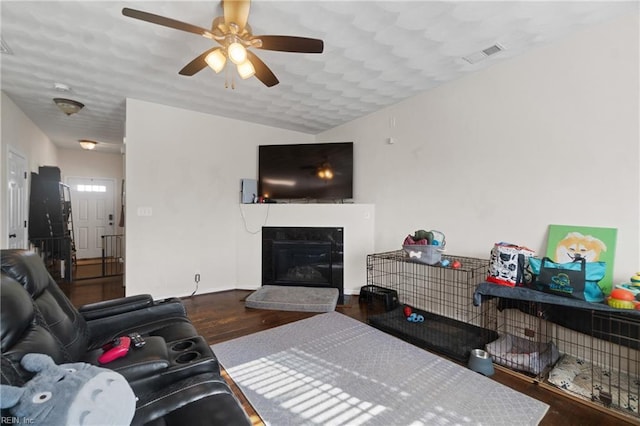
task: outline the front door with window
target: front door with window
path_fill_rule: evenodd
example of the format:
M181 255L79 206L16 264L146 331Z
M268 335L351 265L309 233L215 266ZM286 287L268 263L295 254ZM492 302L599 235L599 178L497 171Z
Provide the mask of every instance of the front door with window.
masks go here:
M102 236L114 234L115 212L115 191L115 181L111 179L70 177L66 180L70 188L72 209L72 216L77 259L97 258L102 256Z

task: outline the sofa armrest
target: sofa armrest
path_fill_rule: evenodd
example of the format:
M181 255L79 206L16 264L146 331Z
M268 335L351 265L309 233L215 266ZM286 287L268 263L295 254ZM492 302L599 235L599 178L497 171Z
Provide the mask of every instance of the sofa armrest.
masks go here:
M120 336L136 332L144 335L149 329L156 329L160 326L180 326L183 328L181 336L186 337L190 334L197 335L197 333L188 319L184 305L177 299L179 301L163 301L145 308L99 318L91 319L86 321L89 333L89 349L95 349L100 347L114 338Z
M146 394L137 395L139 399L136 408L136 412L131 424L135 426L152 424L157 425L175 426L188 424L195 426L225 425L244 426L251 426L252 423L238 400L222 377L214 373L205 373L186 378Z
M154 302L151 295L145 294L137 295L125 297L83 305L78 309L82 316L87 320L91 320L105 317L145 308L153 305Z
M133 382L142 379L158 376L169 368L171 363L169 357L166 343L162 337L156 336L145 337L145 345L141 348L131 347L124 357L115 360L103 365L99 363L98 359L105 352L100 349L87 353L83 360L85 362L113 370L124 376L127 381L134 387L134 392L136 392Z

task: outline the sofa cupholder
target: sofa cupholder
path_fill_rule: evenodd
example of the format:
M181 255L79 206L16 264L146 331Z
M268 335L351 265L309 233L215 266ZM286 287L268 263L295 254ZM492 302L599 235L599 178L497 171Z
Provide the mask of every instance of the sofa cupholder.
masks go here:
M176 363L181 364L183 364L191 362L199 358L200 354L199 353L194 351L189 351L191 352L186 352L181 354L177 357L176 358Z
M171 348L174 351L184 351L191 348L195 345L195 342L191 340L184 340L186 341L181 341L173 345Z

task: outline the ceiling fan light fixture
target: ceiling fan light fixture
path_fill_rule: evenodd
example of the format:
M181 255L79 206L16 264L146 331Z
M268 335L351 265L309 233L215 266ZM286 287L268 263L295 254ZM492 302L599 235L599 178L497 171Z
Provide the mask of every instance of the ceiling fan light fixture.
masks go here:
M209 66L211 68L218 74L224 67L226 63L226 58L224 54L220 48L208 54L205 58L205 61Z
M333 179L334 175L333 169L329 163L322 163L318 168L316 173L319 178L323 180L329 180Z
M246 60L242 63L237 65L237 69L239 74L242 79L247 79L255 75L255 69L253 65L249 60Z
M124 7L121 12L124 16L154 24L198 35L217 42L221 47L211 48L200 54L180 70L179 74L185 76L192 76L201 71L209 65L217 72L225 68L227 59L232 61L238 68L238 72L243 79L254 76L267 87L272 87L278 84L279 80L267 65L258 56L246 50L253 48L274 51L300 53L323 53L324 45L323 40L304 37L275 35L263 35L254 37L251 27L248 22L251 0L222 0L223 15L214 18L210 29L201 27L167 17ZM213 55L207 61L207 56L217 50L221 50L225 58L225 64L221 66L222 60L219 54ZM251 64L244 64L249 57ZM225 87L228 87L228 82L225 78ZM218 61L213 60L217 55ZM230 87L234 87L233 80Z
M81 147L86 150L92 150L96 148L97 142L90 140L82 139L78 141Z
M237 42L232 42L227 48L228 55L232 62L233 62L237 65L241 65L246 61L247 55L246 49L241 43Z
M78 112L84 107L84 104L74 100L61 98L54 98L53 100L57 107L64 113L69 116Z

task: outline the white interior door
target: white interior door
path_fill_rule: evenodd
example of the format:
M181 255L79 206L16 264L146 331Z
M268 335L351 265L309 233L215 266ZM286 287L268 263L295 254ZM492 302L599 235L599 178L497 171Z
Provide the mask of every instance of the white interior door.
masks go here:
M102 236L114 234L115 213L114 209L115 201L115 181L112 179L69 177L66 181L70 188L76 255L77 259L96 258L101 257L102 247Z
M26 233L27 227L27 178L26 159L19 154L8 148L7 163L7 179L8 185L7 198L8 238L8 248L26 248L27 237Z

